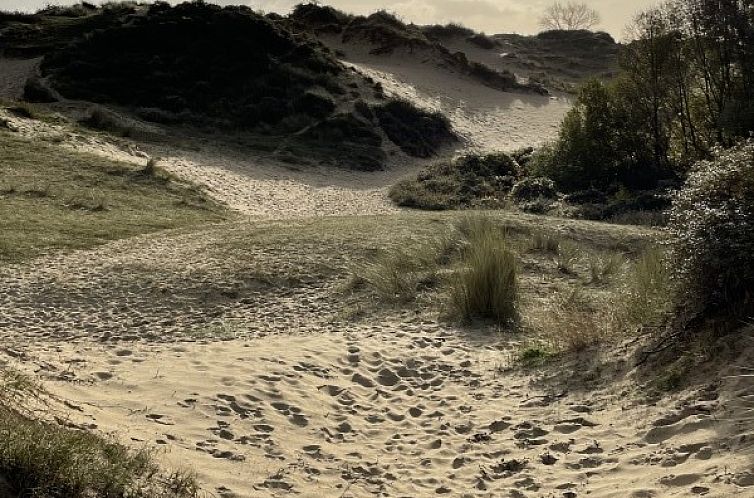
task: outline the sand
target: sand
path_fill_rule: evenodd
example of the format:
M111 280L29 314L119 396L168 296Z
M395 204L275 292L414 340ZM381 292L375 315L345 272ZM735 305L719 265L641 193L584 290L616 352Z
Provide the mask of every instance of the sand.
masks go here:
M254 237L288 226L294 235L320 216L389 214L397 211L385 197L386 188L399 176L420 168L422 164L399 164L378 174L291 169L284 165L242 156L228 147L207 143L190 150L176 146L142 144L82 133L63 124L49 124L5 116L22 135L55 141L66 147L139 163L159 156L161 167L204 186L209 194L245 216L225 223L188 232L179 230L113 242L96 249L49 256L0 269L0 325L4 338L0 359L36 376L61 403L57 414L84 428L110 434L133 445L155 447L164 466L194 470L208 496L235 497L299 496L308 497L534 496L567 497L754 496L751 426L738 399L754 392L749 378L729 378L647 401L629 365L594 375L605 380L592 390L569 382L568 374L600 362L580 357L571 364L538 370L508 369L515 340L503 335L477 336L422 314L393 312L374 322L345 321L331 271L345 266L344 250L296 246L284 241L276 248L253 243ZM445 81L400 64L389 67L354 60L360 69L379 77L389 91L411 97L424 105L456 108L453 121L474 149L503 150L550 139L568 103L560 99L494 94L457 79ZM744 357L726 368L725 374L740 374L751 359Z

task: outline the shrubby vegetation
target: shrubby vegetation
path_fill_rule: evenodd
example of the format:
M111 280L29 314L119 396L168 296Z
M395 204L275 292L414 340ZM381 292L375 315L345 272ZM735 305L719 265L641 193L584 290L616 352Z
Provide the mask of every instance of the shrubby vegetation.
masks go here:
M683 178L694 161L707 158L714 145L732 146L739 137L746 137L754 124L754 92L750 83L754 77L754 19L750 18L748 2L696 0L673 0L639 15L628 29L634 41L625 46L620 56L621 74L611 83L590 82L583 87L574 108L564 120L559 139L544 152L538 162L540 173L555 180L559 188L566 192L588 188L606 189L613 184L630 189L654 189L666 179Z
M243 134L249 146L269 149L281 156L366 170L382 169L385 157L382 147L385 136L409 154L427 157L455 137L447 120L437 114L427 113L406 102L387 99L379 84L343 66L325 46L291 26L291 21L262 15L246 7L224 7L202 2L188 2L173 6L162 1L152 4L125 3L46 9L28 18L13 16L0 19L5 51L25 55L45 55L41 69L43 78L31 79L26 86L26 99L45 103L64 97L127 108L143 119L167 125L185 124ZM317 26L329 22L350 22L351 17L329 8L302 6L295 12L302 20ZM95 112L85 124L126 135L102 109ZM389 15L382 20L390 25Z
M674 268L683 290L683 302L692 313L704 316L726 314L732 317L747 317L751 309L754 287L754 194L754 141L749 140L729 149L715 148L712 159L700 162L693 167L685 187L674 198L670 218L672 258Z
M417 177L403 180L392 187L389 195L393 201L402 206L422 209L439 210L466 208L479 206L498 207L506 201L508 193L521 175L520 165L508 154L500 153L484 155L467 155L451 161L441 161L419 173Z

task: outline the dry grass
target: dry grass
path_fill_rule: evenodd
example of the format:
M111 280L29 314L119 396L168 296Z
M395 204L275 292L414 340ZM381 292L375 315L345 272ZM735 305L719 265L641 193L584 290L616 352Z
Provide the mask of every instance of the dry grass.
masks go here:
M665 254L660 248L650 247L639 258L625 277L625 282L619 293L619 297L614 315L623 329L645 325L656 325L671 308L675 295L675 291L670 268L667 263Z
M132 165L107 160L91 155L76 153L48 143L27 140L0 129L0 233L0 263L25 260L53 250L87 248L112 240L164 229L191 226L223 219L223 210L190 185L184 184L154 168L150 176Z
M434 287L438 280L438 252L436 247L429 243L418 243L407 248L398 247L382 251L374 260L363 264L356 274L352 286L363 282L376 292L379 297L387 302L404 303L413 301L419 292L424 288Z
M597 284L601 284L608 283L612 278L621 273L625 263L625 258L621 253L612 253L597 255L590 255L588 258L588 263L590 279L590 283Z
M0 373L0 483L4 482L14 496L40 498L110 498L119 497L142 498L188 498L197 496L199 489L193 474L181 472L164 475L152 460L151 452L145 449L133 450L117 442L86 431L69 428L34 418L27 405L41 403L45 391L29 377L12 370L4 369Z
M535 252L553 255L560 255L560 247L561 241L559 236L541 231L537 231L533 233L529 242L529 250Z
M467 221L465 228L469 242L461 268L456 274L450 288L450 304L456 315L466 320L472 320L476 318L489 319L501 324L510 324L518 318L518 288L516 262L514 254L509 248L504 235L486 218L480 218L473 221Z
M533 323L534 332L539 334L552 351L564 351L579 352L604 341L607 333L603 310L596 307L586 292L578 287L562 290L554 295L547 305L538 309L529 310L527 318Z

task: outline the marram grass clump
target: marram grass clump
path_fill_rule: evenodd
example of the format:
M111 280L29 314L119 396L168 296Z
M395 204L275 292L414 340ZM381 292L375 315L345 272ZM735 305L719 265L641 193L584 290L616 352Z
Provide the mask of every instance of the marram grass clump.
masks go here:
M518 313L518 287L515 255L508 247L504 234L498 231L488 230L472 230L462 267L456 274L450 289L450 301L451 307L457 316L467 321L479 318L491 320L501 324L510 324L516 321Z

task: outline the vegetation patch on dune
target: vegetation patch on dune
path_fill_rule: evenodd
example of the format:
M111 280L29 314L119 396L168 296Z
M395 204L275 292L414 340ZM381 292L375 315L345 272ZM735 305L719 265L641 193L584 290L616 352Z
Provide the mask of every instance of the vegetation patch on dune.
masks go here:
M245 7L222 7L202 2L188 2L173 6L160 2L153 4L122 3L100 7L80 5L66 9L47 9L26 17L7 16L0 24L9 51L32 51L44 57L41 67L42 78L32 78L26 84L26 99L42 102L55 101L59 96L123 108L139 117L165 126L188 125L205 129L219 129L245 137L249 147L263 142L276 156L295 156L303 163L328 163L360 170L382 169L386 157L381 146L392 139L408 154L424 157L455 137L446 120L412 118L423 113L408 102L401 104L408 112L394 113L380 86L339 62L330 50L310 36L289 30L289 23L279 22L272 16L265 16ZM397 127L410 128L422 145L410 148L403 134L394 133ZM395 120L374 119L374 113L391 115ZM101 120L93 114L85 123L95 125Z
M0 225L3 235L0 245L0 261L16 261L31 258L48 251L91 247L108 241L159 230L189 226L223 219L223 209L210 201L195 187L181 183L158 170L151 173L140 167L66 150L53 143L23 139L0 129Z
M179 472L165 475L154 462L149 451L129 449L121 444L84 430L66 427L37 419L25 410L19 410L19 405L38 402L43 394L38 386L28 377L8 369L1 369L0 374L0 495L24 498L106 498L117 497L150 498L189 498L197 496L198 485L191 473Z
M298 5L287 20L295 26L317 34L326 33L339 35L343 44L363 43L371 47L370 54L378 56L389 56L400 50L408 54L421 53L430 53L434 62L454 72L470 77L489 87L503 91L515 91L548 94L547 90L539 83L520 83L512 72L505 70L497 70L479 62L469 61L463 53L450 51L436 39L438 29L427 28L403 21L395 15L384 10L378 11L368 16L359 16L349 15L329 7L309 3ZM470 36L469 40L476 45L495 46L494 41L486 36L477 34Z
M665 225L666 220L665 212L670 206L670 196L667 189L641 190L631 190L619 185L611 185L602 189L590 188L564 193L558 189L558 184L548 176L549 170L541 168L542 156L548 154L548 149L536 151L532 148L526 148L510 153L470 154L451 160L438 161L415 176L401 180L391 187L389 196L399 206L428 210L517 208L525 212L540 214L556 214L576 218L610 221L627 224Z

